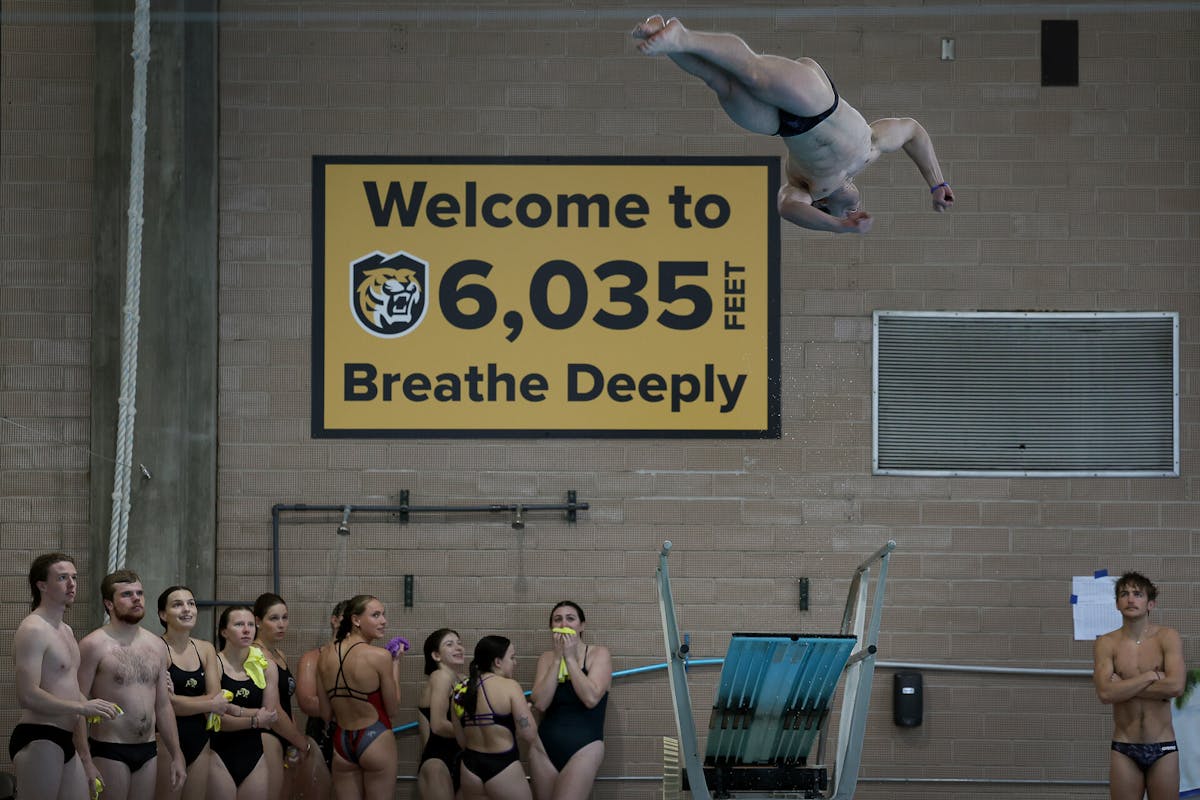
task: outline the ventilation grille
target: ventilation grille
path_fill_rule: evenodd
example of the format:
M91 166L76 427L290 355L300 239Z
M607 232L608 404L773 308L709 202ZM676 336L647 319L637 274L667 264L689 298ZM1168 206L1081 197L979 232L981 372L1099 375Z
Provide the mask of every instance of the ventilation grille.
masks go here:
M969 474L1063 476L1178 476L1178 315L1171 313L1082 313L875 312L874 436L873 465L875 474L936 475Z

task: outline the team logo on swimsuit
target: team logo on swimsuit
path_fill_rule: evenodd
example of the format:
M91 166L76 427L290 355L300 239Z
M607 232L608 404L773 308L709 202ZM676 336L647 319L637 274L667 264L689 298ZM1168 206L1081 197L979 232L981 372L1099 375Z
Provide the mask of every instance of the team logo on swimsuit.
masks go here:
M235 697L239 699L244 699L249 697L249 692L248 688L242 688L238 689L235 693Z
M399 252L389 255L377 251L351 263L350 302L355 318L363 329L372 335L381 338L396 338L407 334L419 326L425 316L427 304L428 263L404 252Z
M198 680L195 678L189 678L185 683L185 687L189 689L195 689L198 685Z

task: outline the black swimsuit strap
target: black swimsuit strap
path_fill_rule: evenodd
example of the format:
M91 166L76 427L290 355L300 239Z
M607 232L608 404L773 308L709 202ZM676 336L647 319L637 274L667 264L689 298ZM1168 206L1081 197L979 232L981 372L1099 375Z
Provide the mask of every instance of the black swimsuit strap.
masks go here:
M173 652L169 643L164 636L160 636L168 652L170 666L185 673L203 672L204 667L204 663L202 658L199 653L195 640L189 637L189 641L197 655L198 663L198 667L194 670L185 670L174 661Z
M220 653L218 651L217 657L222 669L221 670L222 674L234 681L241 682L252 681L247 672L247 678L241 679L234 678L225 674L225 665ZM242 672L245 672L244 667Z
M490 702L490 698L487 693L484 683L485 678L481 677L479 683L480 690L483 694L492 716L495 717L496 713L493 706Z
M512 715L498 715L495 711L484 685L486 678L481 676L478 681L478 687L483 697L489 708L489 712L483 712L471 713L464 716L464 725L472 727L486 727L492 725L499 724L496 718ZM487 675L488 679L493 675Z
M344 675L345 660L352 649L365 642L359 641L350 646L344 653L340 649L340 645L336 650L339 661L339 668L332 688L328 693L330 697L348 697L352 699L364 700L371 694L350 687Z

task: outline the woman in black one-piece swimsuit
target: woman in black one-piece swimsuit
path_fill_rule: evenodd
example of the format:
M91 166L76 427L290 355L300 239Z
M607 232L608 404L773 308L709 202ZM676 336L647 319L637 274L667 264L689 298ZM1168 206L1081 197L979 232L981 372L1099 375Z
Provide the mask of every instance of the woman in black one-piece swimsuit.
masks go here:
M207 723L210 712L222 713L228 705L221 694L220 671L215 650L210 643L191 637L198 611L193 592L185 586L172 586L163 591L158 598L158 614L166 632L162 635L170 660L168 669L173 691L171 700L187 770L186 782L172 790L170 783L170 758L159 758L156 797L168 800L202 800L206 797L211 753Z
M418 773L418 793L422 800L453 800L460 795L460 766L462 747L456 738L450 712L451 696L465 666L464 648L457 632L447 628L441 628L430 634L424 644L425 672L428 677L418 697L418 717L421 751Z
M611 655L604 646L583 644L582 637L586 627L584 611L573 601L563 601L554 606L550 615L550 625L554 639L554 649L542 654L538 661L531 702L541 713L539 732L545 755L530 753L530 764L536 796L540 800L584 800L590 796L593 784L605 754L603 737L607 702L612 675Z
M296 692L296 681L288 666L287 659L280 646L286 634L289 622L287 605L279 595L269 592L258 596L253 607L257 631L255 643L277 670L279 691L279 718L264 740L264 749L269 771L269 798L289 798L297 796L317 782L318 777L314 772L320 760L320 748L293 721L292 698Z
M258 648L252 647L256 628L252 609L243 605L225 608L217 625L223 649L218 655L222 688L235 697L221 717L221 730L212 734L211 743L213 754L208 796L212 800L260 800L268 796L268 771L263 755L263 733L277 720L278 694L277 671L260 655L262 664L253 664ZM248 662L257 667L252 675Z

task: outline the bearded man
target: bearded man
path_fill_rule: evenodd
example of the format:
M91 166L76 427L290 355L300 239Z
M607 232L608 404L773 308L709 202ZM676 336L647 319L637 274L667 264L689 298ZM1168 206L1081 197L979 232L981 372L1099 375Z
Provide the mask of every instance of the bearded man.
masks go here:
M113 720L100 719L89 729L87 753L80 750L89 784L100 778L105 800L154 797L156 774L156 728L171 759L171 788L179 787L186 775L185 760L180 747L167 679L168 653L161 639L138 626L145 614L145 593L138 575L129 569L107 574L101 584L101 597L110 622L87 635L80 643L79 687L86 697L104 698L120 707L122 713Z

